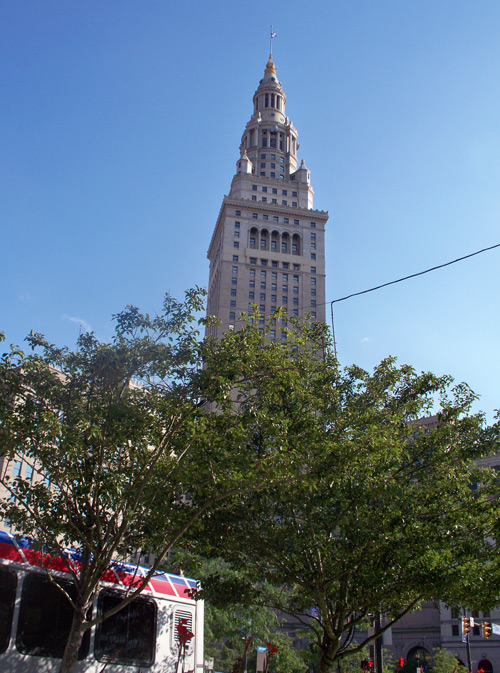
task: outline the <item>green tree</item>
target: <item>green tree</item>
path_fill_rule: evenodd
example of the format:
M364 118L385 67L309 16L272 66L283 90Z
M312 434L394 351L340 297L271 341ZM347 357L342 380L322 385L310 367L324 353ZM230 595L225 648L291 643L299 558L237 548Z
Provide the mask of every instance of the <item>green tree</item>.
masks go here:
M103 618L109 617L140 593L170 550L220 501L294 479L302 465L299 449L288 441L289 415L276 407L276 390L298 388L302 366L316 367L315 358L305 345L321 338L321 329L305 328L290 336L289 347L274 343L250 324L240 331L227 334L220 342L199 338L198 329L205 321L194 317L202 308L202 293L190 290L182 303L167 296L161 314L152 317L131 306L115 316L116 329L111 343L100 343L93 333L80 335L76 350L56 347L37 333L28 336L29 353L13 346L0 361L0 438L3 457L0 481L6 492L0 503L0 513L19 532L34 540L43 550L60 555L65 547L77 548L83 556L79 573L68 567L76 588L76 598L67 597L73 607L73 619L60 669L61 673L72 672L84 632L102 618L87 619L88 610L97 595L100 577L113 561L128 556L132 550L147 550L158 557L148 576ZM29 463L36 473L34 481L10 477L9 463L20 458ZM290 348L297 349L297 359L290 358Z
M455 673L460 670L465 673L465 667L461 666L457 657L449 651L443 648L434 648L432 656L432 673Z
M376 636L369 635L355 643L351 640L376 612L386 615L386 629L426 599L434 598L457 604L490 606L498 600L494 588L485 581L484 564L494 562L495 525L498 520L498 489L492 471L477 467L476 460L498 451L498 424L487 428L482 415L470 413L474 395L464 383L452 388L450 378L415 372L410 366L398 367L391 357L378 364L372 375L355 366L341 372L327 342L315 367L303 370L301 385L290 389L274 387L277 408L286 409L288 420L288 441L303 454L303 479L260 494L250 494L230 503L205 522L205 555L214 540L218 556L222 548L226 561L244 570L259 602L284 611L309 628L311 640L318 650L318 673L328 673L333 664L366 647ZM429 429L418 420L437 407L438 423ZM210 583L204 587L209 598Z

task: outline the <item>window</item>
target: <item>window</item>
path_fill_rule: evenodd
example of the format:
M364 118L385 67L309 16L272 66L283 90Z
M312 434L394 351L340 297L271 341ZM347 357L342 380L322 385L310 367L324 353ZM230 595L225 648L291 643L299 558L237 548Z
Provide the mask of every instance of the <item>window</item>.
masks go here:
M260 288L265 290L266 288L266 282L264 281L263 280L260 284Z
M299 289L298 286L294 286L293 288L293 292L294 294L298 294Z
M235 212L235 216L241 217L239 216L241 216L241 212L240 210L236 210Z
M234 241L233 243L233 247L235 248L239 248L239 243L238 241Z
M252 201L257 201L257 197L256 195L252 195Z
M280 168L281 173L282 172L284 172L284 168L282 165Z
M297 244L293 243L292 244L292 253L296 254L298 250Z
M316 253L311 253L311 258L312 260L316 260Z
M265 163L261 163L260 166L261 169L265 169L266 165Z
M274 222L278 222L279 221L279 217L277 216L273 216L273 220Z
M240 236L240 232L239 231L235 231L234 233L234 237L237 238L241 237Z
M269 332L270 338L275 338L276 334L276 330L275 329L271 329Z
M299 277L296 275L293 276L293 281L294 283L298 283L299 281Z
M272 272L271 276L273 281L277 280L277 274L276 272Z
M252 218L254 219L258 219L258 214L256 213L252 213Z
M231 296L235 297L236 295L236 289L232 288L231 291Z
M238 272L238 267L234 266L232 268L232 272L233 274L237 274Z
M261 304L260 306L259 304L259 310L260 312L264 312L265 310L265 305ZM262 318L261 320L263 320Z
M285 224L289 224L289 218L284 218L284 222Z
M267 260L262 259L261 262L261 266L267 266Z
M235 221L235 228L238 228L239 230L240 226L240 222L239 221Z
M264 301L264 303L266 298L265 294L266 293L260 293L260 301Z
M276 167L275 163L271 163L271 169L275 169Z
M298 309L293 309L293 316L298 316Z
M296 264L293 264L293 270L295 271L299 271L300 269L300 265Z
M271 249L272 251L276 251L277 249L277 244L276 240L271 240Z
M287 269L285 270L289 269L289 263L285 263L284 261L283 265L283 269Z
M287 244L286 242L282 242L281 247L282 252L287 252Z
M275 178L276 177L274 172L271 172L270 175L271 178Z
M311 249L316 249L316 244L315 242L311 242Z
M312 228L316 228L316 223L314 222L310 222L311 229Z
M257 259L252 257L250 259L250 263L251 265L255 265L257 263Z
M284 163L284 157L280 157L280 162L283 163ZM280 135L282 135L281 133Z
M249 282L249 286L250 288L254 288L255 286L255 282L254 280L250 280Z
M72 622L73 611L70 604L64 595L52 581L45 577L30 572L25 578L23 583L18 625L16 637L16 647L21 654L47 657L62 658ZM87 631L82 642L78 655L79 660L85 659L89 651L90 631ZM71 598L76 598L76 589L70 582L60 582Z
M292 197L297 197L297 193L296 191L292 191Z
M276 160L276 156L275 154L271 154L270 157L272 161L275 161Z
M311 273L316 273L316 268L315 266L311 266Z
M15 574L5 568L0 568L0 613L1 617L0 622L0 653L5 652L9 644L16 594L17 578Z
M267 197L262 197L262 202L265 202L263 203L267 202ZM264 219L267 219L266 215L265 217L264 215Z
M317 312L313 311L311 313L311 318L316 319L316 313Z
M272 294L274 295L271 295L271 302L276 302L277 300L276 295Z
M156 605L153 600L140 596L114 615L99 624L96 631L95 648L95 656L100 661L106 661L113 656L113 664L120 663L144 667L154 664L156 645ZM118 604L122 598L119 594L109 591L103 591L99 594L98 603L98 611L100 615L106 613ZM179 623L178 618L175 623Z
M250 269L249 273L250 277L255 277L255 271L254 269ZM254 259L256 258L252 258L250 259Z
M262 187L262 192L267 193L268 190L267 187L263 186L265 187Z
M233 255L233 257L232 261L234 262L238 262L239 260L239 259L238 255Z
M311 300L311 307L316 307L316 300Z
M15 478L20 477L21 473L22 461L18 460L15 460L13 464L13 478Z
M317 289L313 288L311 290L311 296L316 296L316 290Z
M265 177L265 171L261 171L260 174L260 176Z
M235 312L233 311L232 310L229 314L230 321L231 320L235 320Z
M252 191L257 191L257 185L252 185Z
M298 219L294 219L294 225L299 225L300 223Z
M273 282L271 285L271 289L272 291L276 291L277 289L277 284ZM274 273L273 275L275 275Z
M267 221L268 219L268 215L266 214L263 215L263 220ZM264 201L264 198L263 199Z
M282 190L282 195L285 196L287 196L287 190L285 189Z
M235 308L236 306L236 301L234 300L230 300L230 306L231 308Z
M284 284L283 286L282 284L282 292L288 292L288 285Z
M272 266L273 268L277 268L278 266L278 262L273 260L272 262Z
M266 279L266 271L261 271L260 273L260 277L263 279Z
M266 159L266 154L264 153L261 154L261 159Z
M254 292L252 291L250 291L249 294L249 299L252 300L256 297L254 297Z
M237 278L232 278L231 280L231 284L233 285L237 285Z
M255 248L256 246L256 239L254 237L250 237L250 248Z
M277 194L277 190L278 192L277 188L272 188L272 192L273 194Z
M311 285L316 285L316 278L311 278L310 281Z
M293 305L298 306L298 297L294 297L293 300Z
M288 299L287 296L282 296L282 303L283 305L287 304Z
M282 200L282 205L287 206L287 200Z
M311 241L315 241L316 239L316 235L313 231L311 234Z
M34 470L32 465L27 464L26 467L25 480L29 482L31 481L33 474L33 472Z

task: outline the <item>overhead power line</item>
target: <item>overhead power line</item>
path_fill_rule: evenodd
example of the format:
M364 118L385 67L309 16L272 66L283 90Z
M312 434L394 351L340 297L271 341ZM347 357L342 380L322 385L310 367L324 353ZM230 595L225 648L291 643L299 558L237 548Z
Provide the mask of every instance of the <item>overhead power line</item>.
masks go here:
M336 351L336 347L334 327L333 304L361 295L369 293L379 289L411 279L445 267L496 248L500 247L500 243L499 243L458 258L443 264L432 267L423 271L408 275L399 279L387 282L365 290L353 293L326 303L330 303L332 328L332 333L335 353Z

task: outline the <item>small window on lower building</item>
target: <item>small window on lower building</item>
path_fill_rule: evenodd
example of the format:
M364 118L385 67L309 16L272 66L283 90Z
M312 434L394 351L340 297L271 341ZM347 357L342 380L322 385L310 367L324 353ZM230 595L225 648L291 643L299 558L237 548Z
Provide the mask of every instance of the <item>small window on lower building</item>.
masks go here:
M231 308L236 307L236 301L234 300L230 300L230 306Z
M239 260L239 259L238 255L233 255L233 260L231 261L236 262L240 261Z
M314 260L316 259L316 253L311 253L311 259Z
M235 320L235 312L233 311L231 311L229 315L230 320Z

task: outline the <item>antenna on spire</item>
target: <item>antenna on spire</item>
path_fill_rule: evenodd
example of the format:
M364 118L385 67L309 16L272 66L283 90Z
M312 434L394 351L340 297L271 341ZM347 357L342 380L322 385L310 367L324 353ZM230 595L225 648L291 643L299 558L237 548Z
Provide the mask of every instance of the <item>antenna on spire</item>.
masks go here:
M275 36L276 38L276 32L273 32L273 27L271 24L270 31L270 56L272 56L272 40Z

